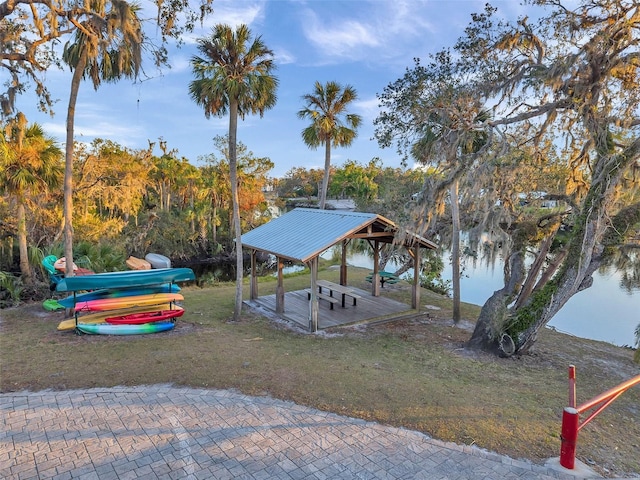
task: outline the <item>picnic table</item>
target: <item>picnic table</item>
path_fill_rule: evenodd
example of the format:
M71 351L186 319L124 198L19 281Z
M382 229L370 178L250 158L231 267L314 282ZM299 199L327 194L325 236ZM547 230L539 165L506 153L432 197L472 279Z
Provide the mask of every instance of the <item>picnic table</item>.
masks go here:
M399 281L399 277L394 274L390 272L384 271L379 271L378 274L381 287L384 288L385 283L391 284L395 284ZM365 278L370 284L373 280L373 272Z
M325 288L329 291L329 296L333 298L333 292L338 292L341 296L341 305L344 309L345 305L345 299L347 296L353 299L353 306L357 306L357 299L362 297L354 292L352 288L334 283L329 281L323 280L319 280L315 283L317 283L320 292L322 295L322 289Z
M346 297L349 297L353 299L353 305L356 306L358 298L363 298L355 292L352 288L324 280L318 280L316 284L318 288L318 293L317 295L319 299L323 299L330 302L330 309L333 309L333 305L336 303L341 303L342 308L345 308L346 301ZM311 289L305 289L309 299L311 296ZM335 292L341 295L341 300L334 296L334 292ZM327 295L323 292L323 288L327 290L329 294Z

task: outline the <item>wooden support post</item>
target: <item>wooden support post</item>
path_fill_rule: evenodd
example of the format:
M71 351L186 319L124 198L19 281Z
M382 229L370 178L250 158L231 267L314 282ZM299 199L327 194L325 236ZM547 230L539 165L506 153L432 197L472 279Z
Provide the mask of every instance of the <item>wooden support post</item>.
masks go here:
M342 241L342 250L340 272L340 285L347 286L347 264L346 260L347 254L347 246L348 242L346 239Z
M284 313L285 309L284 300L285 302L285 294L283 280L283 273L284 263L281 257L277 257L277 276L276 299L276 313Z
M376 240L374 243L374 252L373 265L374 269L372 277L372 295L376 297L380 296L380 280L378 272L379 258L380 242Z
M318 299L317 295L318 291L317 283L318 263L318 257L316 256L309 262L311 281L310 313L309 316L309 327L311 332L313 333L317 332L318 328Z
M251 265L250 288L250 296L251 300L256 300L258 297L258 288L257 265L257 252L254 248L251 251Z

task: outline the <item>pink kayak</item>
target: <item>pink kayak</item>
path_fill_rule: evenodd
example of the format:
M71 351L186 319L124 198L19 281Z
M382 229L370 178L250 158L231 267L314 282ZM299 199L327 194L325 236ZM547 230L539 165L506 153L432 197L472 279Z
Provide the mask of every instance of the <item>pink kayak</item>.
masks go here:
M134 313L126 315L105 318L105 322L112 324L139 324L156 322L179 317L184 314L184 310L179 307L174 308L176 309L147 312Z

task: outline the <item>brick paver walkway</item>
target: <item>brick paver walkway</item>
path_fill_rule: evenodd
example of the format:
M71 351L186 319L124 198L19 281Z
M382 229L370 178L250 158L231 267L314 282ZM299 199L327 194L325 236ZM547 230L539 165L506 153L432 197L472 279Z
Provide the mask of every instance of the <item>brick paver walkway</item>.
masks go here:
M470 447L440 442L420 433L342 416L266 397L250 397L232 391L204 390L159 385L155 386L104 388L64 391L19 392L0 395L2 426L0 433L0 478L12 479L220 479L574 479L574 475Z

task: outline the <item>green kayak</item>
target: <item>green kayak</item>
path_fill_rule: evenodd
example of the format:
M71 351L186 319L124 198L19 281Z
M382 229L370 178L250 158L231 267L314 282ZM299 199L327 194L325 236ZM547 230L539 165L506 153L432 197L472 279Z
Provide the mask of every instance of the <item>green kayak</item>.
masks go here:
M63 278L56 286L56 291L70 291L91 290L107 288L118 288L154 285L165 283L170 283L190 281L195 280L194 272L189 268L169 268L165 269L140 270L130 271L111 272L89 275L76 276Z
M65 309L65 306L61 305L57 300L53 299L48 299L43 302L43 308L48 311L52 311L63 310Z

